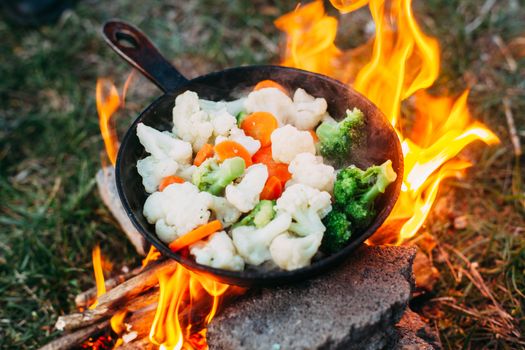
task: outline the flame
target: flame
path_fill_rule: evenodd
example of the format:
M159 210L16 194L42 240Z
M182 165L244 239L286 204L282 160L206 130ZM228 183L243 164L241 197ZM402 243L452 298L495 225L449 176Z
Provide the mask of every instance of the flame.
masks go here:
M207 349L205 338L206 327L213 318L219 306L221 297L231 286L217 282L210 278L199 275L188 270L181 265L177 265L175 272L170 275L162 273L158 275L160 290L158 305L149 336L151 342L166 350L178 350L183 348L196 349ZM208 310L201 314L206 308ZM195 313L200 314L195 317Z
M96 283L97 293L97 298L94 302L90 307L91 309L95 307L98 303L98 299L101 295L106 293L105 281L103 271L103 267L104 263L101 254L100 248L98 245L93 248L92 254L92 258L94 274Z
M384 226L399 219L403 223L396 237L388 237L388 242L403 243L413 237L424 223L429 214L443 180L453 176L459 176L472 164L454 159L466 146L477 140L490 144L498 143L500 139L484 125L472 119L467 107L468 89L456 99L447 96L435 97L424 92L438 79L440 63L440 49L437 40L424 34L414 17L410 0L370 0L331 0L332 5L345 14L368 4L375 27L375 36L371 41L351 50L342 51L334 44L338 23L336 19L326 15L322 1L315 1L277 19L275 25L286 34L287 40L282 64L331 76L349 84L376 104L390 120L400 139L405 159L405 170L400 198ZM403 101L413 103L415 112L411 130L405 130L402 125L407 116L400 113Z

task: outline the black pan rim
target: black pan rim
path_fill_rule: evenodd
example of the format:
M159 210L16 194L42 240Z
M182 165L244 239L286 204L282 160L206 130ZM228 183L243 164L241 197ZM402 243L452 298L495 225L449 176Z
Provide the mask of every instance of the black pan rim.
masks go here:
M362 95L346 84L325 75L320 74L295 68L272 65L248 65L212 72L189 80L179 87L176 92L169 92L162 95L155 100L145 109L141 112L128 129L119 148L115 169L118 194L127 214L135 228L144 236L147 241L155 246L163 255L173 259L195 272L207 275L216 276L222 281L241 286L277 284L282 284L297 280L308 275L314 275L324 270L327 265L340 263L359 245L363 243L383 224L397 200L401 189L402 181L396 181L394 191L389 202L377 216L372 225L354 239L342 250L313 262L311 265L291 271L281 270L274 270L258 272L254 271L233 271L215 268L196 263L193 259L171 251L167 245L158 239L155 233L144 228L136 219L124 191L120 168L122 158L121 154L125 148L124 146L136 130L136 126L141 120L143 115L155 107L163 100L167 98L173 98L178 92L191 83L197 83L201 80L205 80L213 76L220 75L230 71L243 70L275 69L282 72L287 70L321 78L339 86L348 91L362 96ZM399 140L396 136L396 153L400 154L399 161L399 166L396 172L399 178L403 179L404 161ZM363 100L378 110L376 106L363 95ZM395 129L387 122L388 126L395 135ZM381 113L385 119L387 118Z

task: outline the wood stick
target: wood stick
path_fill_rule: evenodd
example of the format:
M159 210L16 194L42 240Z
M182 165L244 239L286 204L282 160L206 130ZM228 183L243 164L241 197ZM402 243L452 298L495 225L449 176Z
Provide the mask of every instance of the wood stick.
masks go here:
M88 338L92 335L104 329L109 326L109 321L105 320L96 324L83 328L72 333L66 334L61 337L56 339L51 342L40 348L40 350L64 350L71 349L79 345Z
M156 286L158 282L157 274L162 273L173 273L177 267L177 263L171 259L159 262L153 263L142 272L136 276L128 280L106 293L100 296L96 307L85 311L81 313L75 313L59 317L54 327L59 330L72 330L85 327L110 316L117 309L133 298Z
M85 308L92 304L95 300L97 295L97 290L96 286L95 286L79 294L75 297L75 304L77 308ZM139 274L142 270L142 268L135 268L130 272L118 275L106 280L105 283L106 291L109 291L118 285L135 276Z

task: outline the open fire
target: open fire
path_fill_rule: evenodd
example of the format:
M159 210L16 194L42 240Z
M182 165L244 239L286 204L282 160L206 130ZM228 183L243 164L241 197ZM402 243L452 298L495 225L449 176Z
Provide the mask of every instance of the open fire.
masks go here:
M401 140L405 159L405 171L401 195L389 218L376 235L369 240L368 244L401 244L409 242L417 233L430 213L441 183L446 178L460 175L473 164L454 158L469 144L477 140L490 144L499 142L498 138L481 123L473 121L467 107L468 90L456 98L445 96L434 97L425 91L435 82L439 74L440 54L437 40L424 34L414 18L410 0L393 0L388 2L380 0L330 0L341 13L352 12L368 4L375 28L375 36L368 42L354 49L342 50L335 45L338 23L337 19L326 14L322 0L300 6L276 20L275 26L286 34L286 45L281 64L328 75L349 84L376 104L390 120ZM222 297L231 294L239 294L242 290L193 273L178 264L175 271L163 272L157 275L160 290L155 314L150 326L149 341L163 349L206 348L206 327L218 310ZM112 118L122 104L130 79L126 81L124 92L120 96L116 87L107 79L101 78L97 83L96 96L101 130L109 160L114 165L118 144ZM93 254L98 296L105 292L100 253L97 247ZM120 336L126 332L126 311L114 315L111 321L112 330ZM144 267L159 258L160 254L153 248L144 262ZM121 337L116 344L124 342Z

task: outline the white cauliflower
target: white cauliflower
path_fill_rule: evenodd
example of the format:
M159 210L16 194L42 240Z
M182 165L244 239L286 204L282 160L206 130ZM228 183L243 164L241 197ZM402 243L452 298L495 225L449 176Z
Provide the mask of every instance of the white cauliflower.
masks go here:
M179 168L179 166L177 162L169 158L158 159L152 156L149 156L143 159L142 159L137 162L137 172L141 175L143 184L146 192L151 193L155 192L163 178L176 174L176 173Z
M201 109L206 111L210 113L217 112L224 109L231 115L235 116L246 109L244 106L247 98L240 98L240 99L229 101L212 101L203 99L199 99L199 105Z
M230 129L229 137L221 136L217 136L216 141L215 139L215 144L218 144L224 141L229 140L234 141L240 144L253 156L261 147L260 141L255 139L250 136L247 136L244 131L236 126Z
M325 216L332 210L330 193L324 191L320 191L314 188L301 184L294 184L285 190L279 199L277 199L275 208L278 213L285 212L292 215L293 221L288 230L300 236L307 236L313 234L324 233L326 229L321 220Z
M146 199L143 210L143 213L149 223L156 225L156 232L160 239L166 243L170 243L178 237L192 230L198 226L207 223L210 217L210 213L209 209L212 203L212 196L206 192L199 192L198 188L189 182L179 184L173 184L167 187L161 192L156 192L152 194Z
M232 129L237 127L237 122L236 118L227 112L225 108L213 114L211 120L214 130L214 136L220 136L218 135L224 136L228 135Z
M268 178L268 170L265 164L254 164L246 169L246 171L239 184L231 184L226 187L225 192L225 196L228 201L240 211L244 213L248 212L254 208L259 201L259 196Z
M183 166L179 166L178 171L177 169L176 175L182 178L187 181L191 182L193 174L197 168L195 165L181 165Z
M289 121L294 119L295 109L293 101L282 91L276 88L264 88L259 90L251 92L248 96L245 105L248 113L259 112L259 111L268 112L275 116L279 123L279 125L286 125Z
M273 260L279 267L288 271L304 267L310 265L311 260L318 250L323 237L323 233L316 233L303 237L298 237L287 232L286 232L276 237L272 242L269 249Z
M271 259L269 247L273 239L288 229L291 223L291 216L286 213L279 213L272 221L262 228L258 229L254 226L240 226L233 229L232 232L233 242L238 252L248 264L259 265L266 261Z
M310 130L315 128L323 118L327 109L327 101L323 98L316 98L310 95L304 90L302 88L298 88L293 97L295 112L293 118L288 122L301 130Z
M223 197L212 196L212 202L210 208L214 213L216 217L222 224L224 228L228 227L237 222L242 213L234 206Z
M165 158L168 158L175 161L180 164L188 164L191 162L192 154L192 148L190 143L175 138L171 133L159 131L140 122L137 126L137 135L141 144L144 146L145 150L158 160Z
M323 164L323 158L320 156L316 156L309 153L300 153L293 159L288 168L288 169L292 176L291 180L288 181L286 185L290 186L296 183L304 184L322 191L332 192L336 174L335 175L335 170L332 166Z
M236 271L242 271L244 268L244 260L238 255L231 239L225 231L221 231L213 234L205 241L200 241L190 246L190 253L194 256L197 263L215 268Z
M298 153L310 153L315 155L316 149L312 135L307 131L302 131L290 125L286 125L275 130L271 133L272 152L273 159L278 162L286 163L290 163Z
M195 92L187 91L182 94L178 95L175 100L175 105L173 109L173 133L183 140L191 143L195 152L197 152L209 139L212 136L214 129L207 112L200 109L198 96Z

